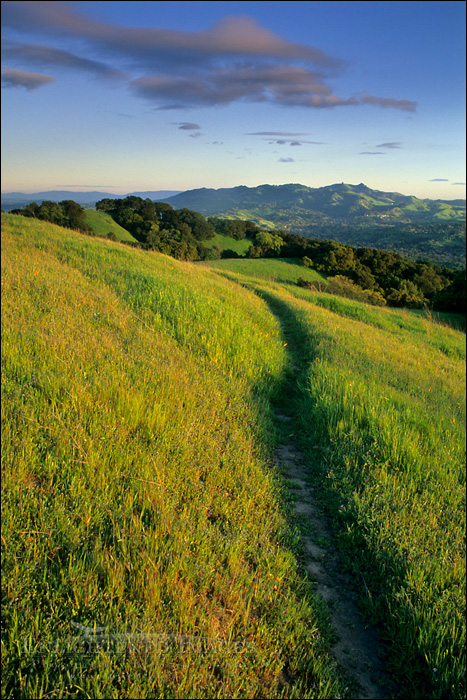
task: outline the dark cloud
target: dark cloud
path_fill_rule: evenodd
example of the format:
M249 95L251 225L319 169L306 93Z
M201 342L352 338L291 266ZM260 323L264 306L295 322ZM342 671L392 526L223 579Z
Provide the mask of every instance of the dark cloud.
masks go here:
M271 103L287 107L300 107L328 109L333 107L370 105L413 112L416 106L415 102L361 94L343 98L334 94L329 81L346 67L345 63L315 47L289 41L266 29L249 16L232 16L223 18L204 31L190 32L149 27L124 27L97 21L76 12L70 4L57 1L4 1L2 5L2 22L4 27L36 36L45 36L52 40L67 41L67 51L36 44L27 45L21 57L17 49L14 57L23 62L20 68L28 68L30 64L58 65L90 71L102 77L122 77L125 72L111 69L108 64L120 61L131 71L130 87L136 95L156 103L158 109L178 109L196 106L226 105L239 101ZM104 57L103 61L89 60L88 55Z
M402 148L402 146L400 142L388 142L384 143L378 144L376 146L377 148L398 149Z
M201 127L197 124L196 123L184 122L180 122L172 124L178 125L179 130L200 130Z
M15 69L4 66L2 69L2 82L4 87L23 87L29 92L49 84L56 81L56 78L48 75L33 73Z

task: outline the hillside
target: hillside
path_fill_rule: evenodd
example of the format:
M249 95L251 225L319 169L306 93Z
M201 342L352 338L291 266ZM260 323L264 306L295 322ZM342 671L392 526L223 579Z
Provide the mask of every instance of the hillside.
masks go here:
M450 201L422 199L393 192L375 191L363 184L353 185L341 183L319 188L312 188L297 184L277 185L263 185L251 188L244 186L214 190L204 188L187 191L169 198L171 205L175 208L189 207L205 215L234 214L241 210L243 216L249 215L274 220L277 227L292 230L314 223L326 222L365 223L371 222L382 223L416 223L422 221L465 219L465 200Z
M376 307L296 285L297 264L283 260L189 262L75 232L36 219L2 213L2 698L64 697L301 698L465 697L465 335L423 313ZM305 270L312 282L322 281L316 270Z
M421 257L440 263L465 264L465 200L448 201L423 199L404 195L373 190L365 185L351 185L342 183L319 188L312 188L297 184L275 186L267 185L251 188L243 186L216 190L203 188L184 192L166 200L175 208L187 207L203 214L251 220L263 228L283 230L311 238L330 239L358 246L367 246L393 250L416 258Z
M125 229L117 224L110 214L106 212L91 210L86 210L85 215L85 223L90 227L96 235L102 236L106 236L111 233L115 235L116 239L120 241L135 241L134 237Z

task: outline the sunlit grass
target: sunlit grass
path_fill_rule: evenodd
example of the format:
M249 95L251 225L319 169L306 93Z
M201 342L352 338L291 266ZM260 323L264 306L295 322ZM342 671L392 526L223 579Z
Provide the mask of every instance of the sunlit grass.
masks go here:
M298 279L302 278L307 281L319 283L324 286L326 285L326 279L317 271L302 265L300 259L266 259L243 259L211 261L201 264L223 273L232 273L243 278L259 279L277 283L285 283L296 284Z
M338 697L343 687L328 656L329 642L326 619L308 584L300 578L296 561L297 536L288 523L281 482L268 461L274 434L270 403L279 390L287 360L278 322L263 299L195 265L78 235L42 222L2 215L2 422L2 557L4 575L2 629L2 697L244 697L279 697L278 675L286 665L295 678L295 697ZM151 647L151 654L127 644L121 655L102 649L88 655L59 643L81 635L71 622L87 627L102 626L111 634L153 634L201 640L206 649L189 651L179 642Z
M365 604L372 617L383 624L396 674L409 697L464 697L465 663L465 622L463 613L465 598L465 334L426 318L401 310L378 309L348 300L291 288L294 297L272 285L258 288L295 332L300 345L298 357L308 368L301 381L301 390L296 407L297 428L314 467L317 484L325 487L335 521L335 530L366 599Z

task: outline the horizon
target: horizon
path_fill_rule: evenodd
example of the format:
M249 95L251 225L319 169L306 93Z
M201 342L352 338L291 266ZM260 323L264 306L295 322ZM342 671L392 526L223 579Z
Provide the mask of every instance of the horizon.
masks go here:
M265 186L274 186L278 187L290 185L298 185L308 187L311 189L317 189L330 188L336 185L344 184L353 187L357 187L363 185L375 191L380 191L364 183L336 182L319 186L309 186L299 182L282 183L278 185L273 183L263 182L257 185L234 185L228 188L220 187L206 187L202 186L188 190L183 190L175 188L173 191L179 194L200 189L216 190L225 189L233 189L239 187L246 187L249 189ZM73 193L72 189L50 189L46 190L40 189L34 189L30 191L0 191L1 196L5 196L11 194L23 194L28 195L51 192L56 192ZM160 191L170 191L168 190L150 190L146 188L136 190L119 192L107 190L103 190L101 194L113 194L117 196L129 196L137 192L142 193ZM444 201L466 201L466 197L454 197L449 199L441 197L434 198L432 197L426 197L422 199L441 199ZM82 190L76 189L76 194L84 194L87 189L100 194L99 189L89 186L83 186ZM407 196L416 196L409 192L401 192L393 189L391 192ZM176 196L176 194L168 196Z
M372 189L435 200L465 200L465 2L447 0L431 2L428 13L420 13L420 2L236 2L20 2L2 1L2 192L74 191L101 190L119 195L137 191L216 189L298 183L314 188L330 186L320 183L370 183Z

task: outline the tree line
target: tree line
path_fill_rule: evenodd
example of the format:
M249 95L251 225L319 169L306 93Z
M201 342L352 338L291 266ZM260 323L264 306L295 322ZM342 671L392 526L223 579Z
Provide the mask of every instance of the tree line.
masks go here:
M282 231L263 231L250 221L205 217L197 212L186 209L175 210L170 204L130 196L122 199L103 199L96 203L96 209L110 213L113 219L136 239L135 245L144 249L157 251L182 260L194 261L225 257L241 257L235 252L202 245L217 233L237 239L249 238L251 243L246 258L300 258L304 266L311 267L331 278L336 292L362 299L374 304L413 308L429 307L438 310L465 312L465 270L453 270L428 261L413 261L395 252L368 247L359 247L330 240L312 239ZM66 200L59 203L45 201L41 204L33 203L12 212L41 219L86 233L94 233L85 222L85 210L76 202ZM303 279L298 284L308 285Z
M64 200L60 202L56 202L45 200L40 204L34 202L27 204L23 209L14 209L10 213L15 214L19 214L27 217L31 217L46 221L61 226L92 235L93 233L92 229L85 221L86 216L85 211L80 205L72 200Z

